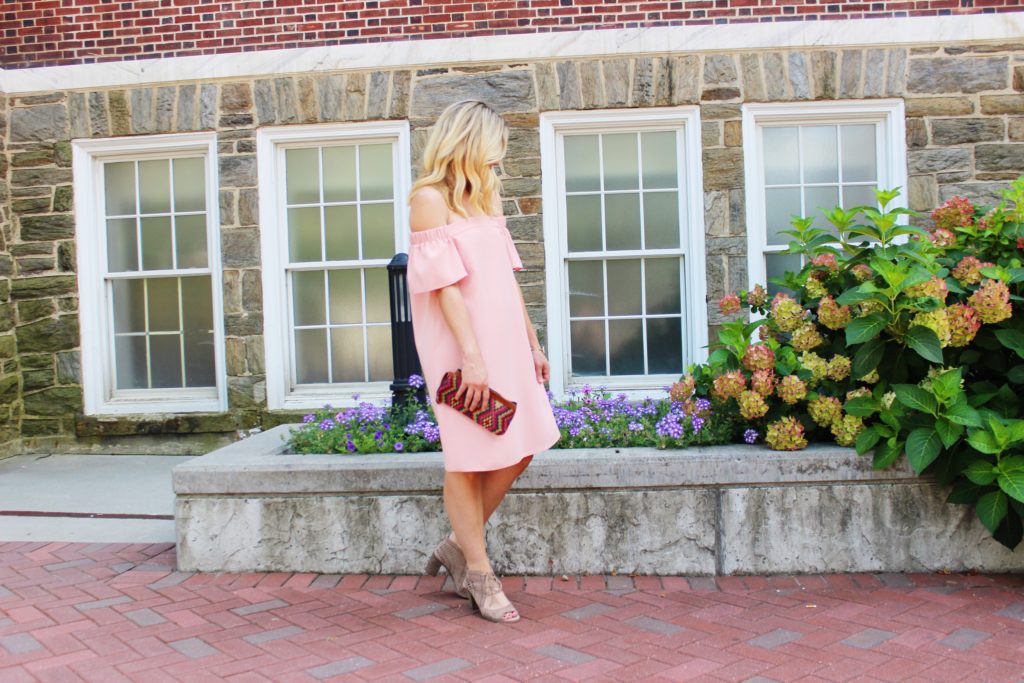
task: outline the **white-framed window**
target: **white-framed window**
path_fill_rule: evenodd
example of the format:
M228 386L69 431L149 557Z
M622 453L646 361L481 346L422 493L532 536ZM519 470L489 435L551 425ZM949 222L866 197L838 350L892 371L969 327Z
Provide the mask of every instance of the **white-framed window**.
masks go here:
M257 136L264 298L265 345L267 357L267 397L269 409L301 409L352 404L354 393L362 400L388 396L393 374L387 265L396 252L406 251L410 168L408 123L402 122L274 127L259 129Z
M544 113L540 116L549 355L552 367L550 388L557 397L580 385L604 386L637 396L657 392L706 354L707 334L705 292L704 241L699 111L696 107Z
M743 108L743 139L744 143L749 285L767 284L769 278L781 277L786 271L797 272L802 266L799 256L782 254L791 238L781 232L792 229L791 216L815 216L815 227L831 228L821 210L876 204L873 189L902 188L903 193L893 204L906 207L907 180L904 113L903 100L865 100L829 102L746 104ZM776 285L768 285L770 291L777 291Z
M216 135L211 133L182 134L72 141L75 190L77 269L79 274L84 408L86 414L219 411L227 409L224 363L216 163Z

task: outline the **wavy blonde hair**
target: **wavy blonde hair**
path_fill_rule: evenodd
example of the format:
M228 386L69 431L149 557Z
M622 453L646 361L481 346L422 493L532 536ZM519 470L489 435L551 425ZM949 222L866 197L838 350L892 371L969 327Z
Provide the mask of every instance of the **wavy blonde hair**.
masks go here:
M463 218L469 215L462 199L465 192L469 192L468 204L482 214L490 214L494 201L500 196L501 184L490 165L500 162L506 152L509 132L504 120L496 112L483 102L467 100L451 104L441 113L433 127L424 150L421 174L411 188L410 197L423 187L433 186L444 195L449 210Z

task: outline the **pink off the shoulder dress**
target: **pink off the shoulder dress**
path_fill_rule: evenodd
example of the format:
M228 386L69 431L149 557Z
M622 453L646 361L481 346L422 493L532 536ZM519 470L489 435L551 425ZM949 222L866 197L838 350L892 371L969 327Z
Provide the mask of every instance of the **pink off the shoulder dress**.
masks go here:
M446 471L490 471L512 466L528 456L551 447L560 437L543 383L537 382L527 330L513 271L523 267L503 217L474 216L432 229L411 232L408 277L415 340L428 391L433 397L444 372L461 367L462 352L440 308L436 290L458 283L486 367L490 386L508 399L517 402L517 413L508 430L502 436L495 436L445 404L433 405L441 436Z

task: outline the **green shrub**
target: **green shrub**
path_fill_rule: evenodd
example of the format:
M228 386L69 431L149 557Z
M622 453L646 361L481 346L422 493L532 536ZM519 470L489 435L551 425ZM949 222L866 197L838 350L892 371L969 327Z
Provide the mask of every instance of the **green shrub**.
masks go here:
M1019 314L1024 274L1024 177L1007 189L999 206L981 209L958 197L933 212L929 230L900 223L900 217L915 213L890 206L897 191L876 191L880 207L836 208L824 214L832 229L813 228L813 219L794 219L788 253L802 255L805 264L799 273L789 273L776 284L783 288L770 302L763 287L725 297L719 304L724 314L739 313L744 307L761 317L753 322L735 321L724 324L707 363L691 368L692 377L681 381L712 397L717 412L731 412L747 428L762 429L768 446L777 449L800 449L810 440L830 440L873 454L875 467L884 469L905 453L915 472L933 474L952 487L949 502L975 504L979 518L1000 542L1013 549L1021 540L1024 511L1024 424L1018 392L1024 380L1024 318Z

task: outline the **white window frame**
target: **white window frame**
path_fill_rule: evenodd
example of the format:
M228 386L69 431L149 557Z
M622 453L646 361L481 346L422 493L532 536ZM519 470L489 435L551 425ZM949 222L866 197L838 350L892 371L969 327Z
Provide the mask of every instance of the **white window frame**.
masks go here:
M618 380L614 377L570 378L568 289L566 259L568 254L567 233L560 227L565 224L566 208L565 196L560 188L564 187L562 149L558 136L566 133L589 132L642 131L647 128L682 127L682 144L678 150L678 167L684 174L680 214L688 229L680 246L683 253L685 292L683 304L684 366L706 359L708 341L706 291L703 192L699 106L663 108L552 112L540 114L540 130L542 181L543 217L546 286L548 355L551 366L550 391L560 400L572 389L591 384L626 393L630 398L663 396L663 388L678 377L662 375Z
M889 207L906 207L908 188L906 153L904 103L902 99L881 99L877 100L860 100L792 103L756 103L743 105L742 130L745 171L745 192L748 262L748 286L767 285L766 278L765 252L786 250L786 245L767 245L762 126L767 125L846 124L877 123L882 133L876 137L879 185L884 189L901 188L901 193Z
M160 413L219 412L227 410L227 391L225 366L216 133L194 133L72 140L76 229L77 266L80 302L81 356L84 408L86 415L114 415ZM104 283L107 255L107 239L103 213L104 195L103 163L183 155L190 153L203 154L206 167L206 201L208 266L211 277L215 371L216 387L210 388L151 389L119 392L121 396L114 396L113 327Z
M312 145L344 142L359 143L395 139L393 162L395 177L394 199L396 212L396 253L408 250L408 231L401 228L408 225L408 207L406 201L411 185L410 134L408 121L265 127L258 129L256 137L264 304L264 342L266 357L267 404L269 410L305 410L319 408L327 404L339 407L351 406L362 401L374 401L390 397L390 382L339 383L334 385L292 387L290 307L286 273L288 242L284 187L285 180L284 151L286 147L305 144Z

